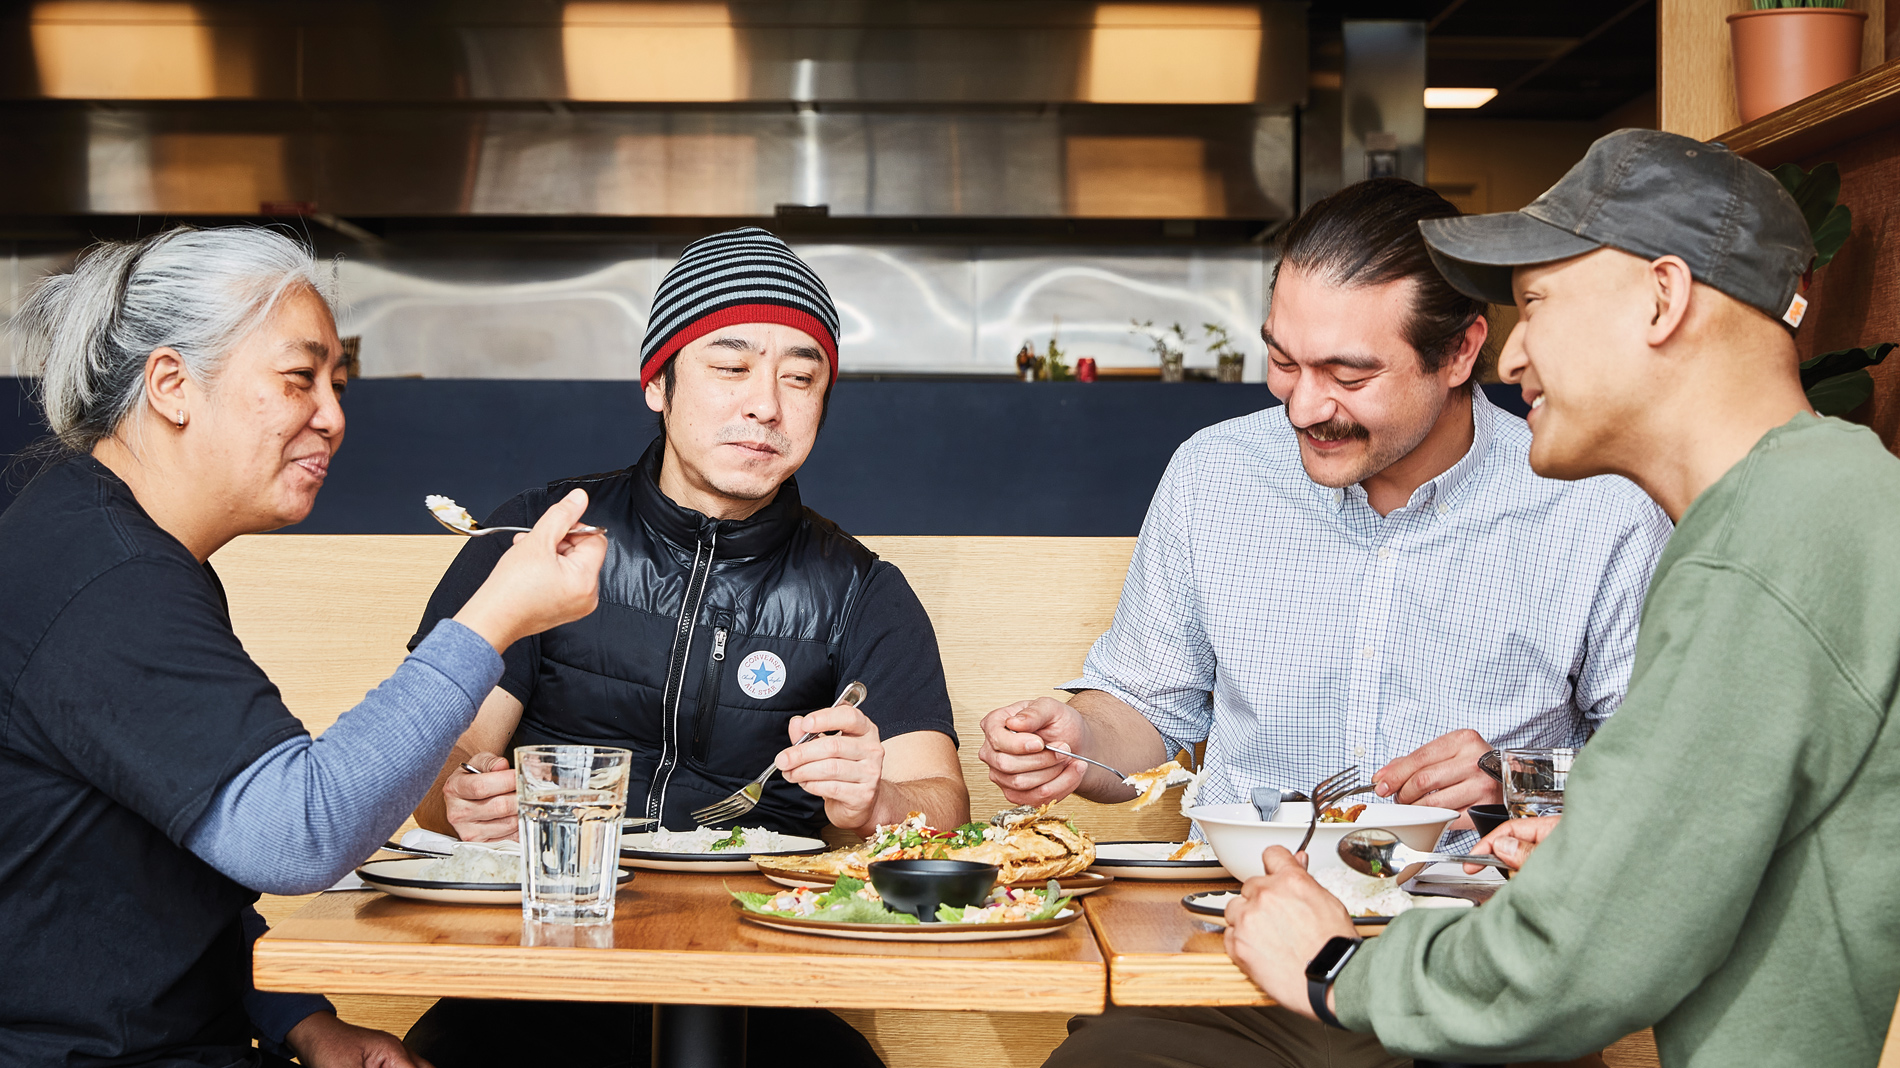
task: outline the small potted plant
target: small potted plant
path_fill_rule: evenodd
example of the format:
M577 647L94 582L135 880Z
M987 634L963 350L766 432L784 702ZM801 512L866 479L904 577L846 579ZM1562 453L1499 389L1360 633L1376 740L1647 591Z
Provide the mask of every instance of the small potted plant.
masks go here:
M1130 320L1134 328L1131 332L1146 339L1158 358L1162 382L1180 382L1184 380L1185 332L1178 322L1164 329L1157 330L1153 321Z
M1039 379L1045 381L1073 381L1075 376L1066 359L1067 352L1058 346L1057 337L1052 333L1048 343L1046 354L1038 363Z
M1859 72L1862 35L1867 12L1843 7L1845 0L1753 0L1751 10L1728 16L1734 54L1739 115L1743 123L1751 121L1849 79Z
M1239 383L1243 380L1245 355L1234 347L1228 330L1220 324L1203 323L1204 335L1209 339L1207 346L1210 353L1216 357L1216 380L1223 383Z

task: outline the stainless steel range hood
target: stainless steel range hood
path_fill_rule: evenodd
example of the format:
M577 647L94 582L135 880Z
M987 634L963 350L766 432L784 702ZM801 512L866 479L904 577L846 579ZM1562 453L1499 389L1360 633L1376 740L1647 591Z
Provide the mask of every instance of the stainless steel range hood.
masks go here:
M0 143L41 166L0 174L0 212L238 214L312 210L343 216L513 215L759 217L791 205L862 217L1285 219L1294 208L1294 115L1308 85L1304 5L1297 3L1085 3L1062 0L731 2L386 2L265 4L48 0L0 18Z

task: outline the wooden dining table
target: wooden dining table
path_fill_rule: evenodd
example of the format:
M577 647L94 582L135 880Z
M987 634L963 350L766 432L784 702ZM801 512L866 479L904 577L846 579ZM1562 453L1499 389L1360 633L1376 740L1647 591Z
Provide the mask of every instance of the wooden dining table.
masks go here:
M1104 1011L1108 972L1089 923L1082 920L1040 938L928 944L859 941L784 932L741 921L726 889L768 891L776 888L757 874L724 876L641 871L618 891L613 924L587 928L524 925L518 908L424 903L365 890L325 893L260 938L253 952L254 983L259 990L641 1003L655 1003L655 1068L696 1068L743 1063L744 1006L891 1008L1092 1014Z
M1176 1006L1274 1005L1225 953L1222 928L1191 913L1182 904L1183 896L1204 891L1237 890L1240 883L1230 879L1205 883L1119 881L1108 890L1083 899L1084 909L1107 964L1109 1001L1117 1005Z

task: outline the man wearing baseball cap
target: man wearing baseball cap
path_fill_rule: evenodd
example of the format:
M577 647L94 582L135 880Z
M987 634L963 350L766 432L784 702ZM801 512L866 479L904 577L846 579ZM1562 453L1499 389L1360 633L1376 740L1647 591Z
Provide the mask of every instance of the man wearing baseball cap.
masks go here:
M1344 911L1283 848L1266 851L1266 871L1229 910L1228 952L1270 997L1325 1022L1374 1034L1394 1053L1483 1063L1570 1058L1652 1024L1663 1065L1875 1065L1900 986L1893 887L1900 881L1900 730L1892 730L1900 671L1900 464L1868 429L1813 414L1798 379L1794 334L1806 307L1798 287L1814 251L1800 211L1772 176L1721 147L1651 130L1606 135L1556 186L1519 213L1425 221L1422 230L1445 277L1468 294L1521 309L1500 366L1532 404L1530 465L1541 475L1572 479L1613 472L1635 480L1679 523L1650 584L1625 704L1575 761L1561 817L1512 821L1478 846L1522 868L1480 909L1401 914L1378 939L1360 944Z
M641 356L641 383L662 431L634 466L525 491L489 516L486 525L526 525L576 485L590 494L584 521L606 529L609 546L596 613L507 650L503 677L444 765L440 794L418 811L419 822L472 841L514 838L517 812L508 754L523 744L592 744L633 751L626 815L691 832L694 811L728 797L770 766L781 770L738 824L815 838L828 823L862 835L921 810L935 827L955 828L969 819L945 680L932 625L902 574L801 502L793 475L812 450L838 368L838 314L822 282L783 241L761 229L744 227L689 244L656 293ZM410 1031L411 1045L441 1068L534 1062L545 1034L563 1033L563 1054L576 1068L646 1063L649 1007L443 1001ZM869 1044L841 1019L818 1010L755 1009L753 1054L779 1065L877 1065ZM507 543L470 538L432 596L419 633L425 635L477 589ZM862 708L833 703L853 679L867 684Z

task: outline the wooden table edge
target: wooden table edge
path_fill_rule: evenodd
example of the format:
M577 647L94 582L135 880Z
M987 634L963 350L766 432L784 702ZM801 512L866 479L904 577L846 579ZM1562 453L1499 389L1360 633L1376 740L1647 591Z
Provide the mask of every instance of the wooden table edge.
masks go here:
M1110 1004L1124 1006L1268 1006L1277 1005L1225 956L1218 957L1218 966L1211 954L1121 954L1108 957Z
M1107 967L1109 1003L1122 1006L1271 1006L1278 1003L1266 996L1227 956L1204 953L1116 953L1111 950L1112 943L1102 928L1103 919L1084 899L1084 912Z
M253 957L253 982L258 990L390 995L488 997L527 1000L568 1000L840 1008L883 1008L1100 1014L1108 1001L1108 971L1104 961L1011 961L1006 982L999 984L988 960L904 958L908 981L897 985L881 980L878 967L892 959L875 956L771 954L754 966L743 954L649 950L630 961L624 951L575 948L305 940L271 934L257 941ZM719 984L695 983L690 977L716 970L725 977ZM735 987L732 975L757 970L757 981ZM563 958L559 968L548 967L549 958Z

